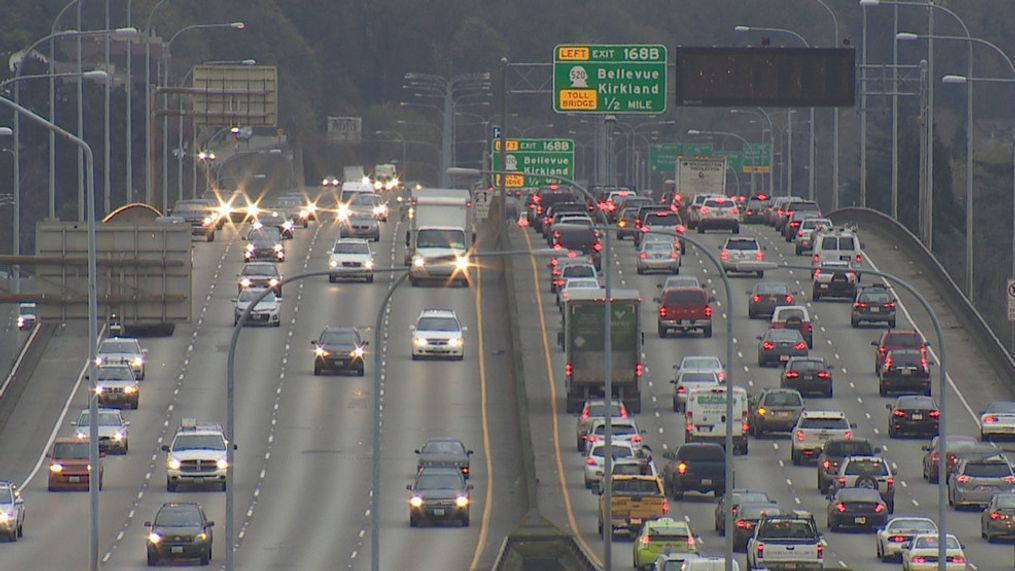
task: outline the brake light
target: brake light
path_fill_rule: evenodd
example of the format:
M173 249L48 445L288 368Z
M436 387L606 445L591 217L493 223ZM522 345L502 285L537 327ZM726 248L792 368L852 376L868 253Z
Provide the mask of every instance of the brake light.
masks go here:
M678 465L678 473L682 475L686 474L687 470L688 467L686 463L682 462Z
M794 228L800 226L801 222L798 220L794 220L790 222L790 226Z
M911 562L916 563L926 563L926 558L923 556L915 556L911 558Z
M799 350L803 350L807 348L807 346L805 342L801 341L795 345L795 349Z
M710 208L703 205L700 209L700 214L703 216L710 214Z
M686 227L681 224L676 226L676 232L680 234L684 234L686 231Z
M932 418L939 418L940 416L940 411L936 410L932 410L927 414Z
M875 510L876 513L882 513L885 509L885 505L880 503L876 505Z
M667 310L665 306L663 306L659 308L659 317L662 318L666 318L667 316Z
M642 545L648 546L651 542L651 536L648 534L646 534L642 536L641 541Z
M635 369L636 377L640 377L643 376L644 370L644 365L641 363L637 363L635 367Z
M831 376L830 372L826 371L821 371L817 373L817 378L825 380L825 379L829 379Z
M813 326L810 322L806 322L805 324L804 322L804 330L809 333L813 331Z
M1004 477L1003 480L1006 483L1015 483L1015 475L1009 475L1011 476Z
M836 509L841 513L845 513L847 509L845 505L845 504L840 502L836 505Z
M805 437L805 433L801 430L796 431L796 437L797 441L804 441Z
M671 252L671 259L674 259L675 261L679 257L676 251L672 251L674 252Z
M627 221L622 219L618 223L618 227L622 228L627 226Z
M887 357L885 361L884 365L886 369L891 369L893 366L893 358L891 357Z
M581 416L582 420L586 420L591 417L590 416L590 411L587 407L583 412Z
M782 208L779 208L777 211L777 215L780 217L784 216L785 212Z
M670 510L670 505L668 501L667 501L663 503L662 510L664 514L668 514Z
M897 535L893 536L891 536L888 540L889 542L894 543L903 543L908 540L905 536Z
M905 417L905 412L902 410L897 409L892 412L893 416L898 417L900 418Z
M817 547L817 558L819 559L823 559L823 555L824 547L822 544L818 544Z
M960 483L967 483L971 481L973 479L969 476L965 475L961 475L957 477L957 481Z
M594 466L597 464L597 463L593 456L590 455L587 461L587 465Z
M759 543L756 547L756 555L758 559L760 559L764 557L764 551L765 547L764 544Z
M632 442L641 442L643 441L643 437L640 435L636 435L631 438Z
M558 230L557 232L554 232L554 238L560 238L561 234Z
M862 257L859 253L856 258L856 261L857 265L861 265L862 263Z
M757 294L755 294L752 299L753 301L753 302L757 303L761 301L761 296Z
M990 514L990 518L993 520L997 520L1004 519L1004 515L1002 513L998 512L995 511Z
M846 478L844 477L839 477L838 480L838 485L841 487L845 487L847 482Z
M896 307L896 303L894 302L889 302L883 305L887 309L895 309Z
M824 470L827 471L831 468L831 462L827 460L825 460L822 465Z
M846 433L845 431L844 438L846 440L851 440L853 436L852 432L851 431L847 431Z
M728 261L730 256L729 252L727 250L723 250L721 253L720 257L722 261Z
M775 344L773 342L769 341L764 341L766 342L763 342L762 346L764 350L772 350L775 348Z
M894 485L894 479L890 477L888 479L887 477L886 483L888 487L893 487Z
M802 237L804 234L803 230L802 229L797 231L797 235L798 237Z
M644 233L648 233L649 231L649 227L644 225L641 225L641 231Z
M866 309L868 306L868 304L863 302L858 302L854 304L854 308L859 309Z
M929 371L929 364L928 362L924 357L921 361L922 368L926 371Z
M711 318L713 313L713 311L711 307L707 305L706 304L704 311L706 318Z
M795 298L791 295L787 295L784 300L788 303L793 303L794 299Z
M745 520L738 520L736 523L736 527L740 528L741 529L749 529L753 528L753 522L752 522Z
M800 377L800 373L796 371L788 371L785 375L787 379L796 379Z
M730 209L729 213L733 215L735 215L739 214L739 210L737 207L733 207L735 208Z
M573 366L570 362L565 365L565 375L569 377L573 375Z
M765 257L765 256L764 252L760 250L756 252L755 256L755 260L758 261L764 261Z
M950 556L946 558L948 563L965 563L966 559L962 556Z
M602 245L600 242L596 242L593 247L593 249L597 252L601 252L602 250Z
M820 263L820 259L819 255L815 254L812 259L815 264Z
M686 393L686 387L682 386L678 386L677 391L679 393Z

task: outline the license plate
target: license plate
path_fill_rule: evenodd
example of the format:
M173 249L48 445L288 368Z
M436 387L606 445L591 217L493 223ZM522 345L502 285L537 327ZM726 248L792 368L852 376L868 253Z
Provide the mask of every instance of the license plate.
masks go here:
M701 485L712 485L713 481L712 479L702 479L701 483L703 484Z
M78 476L69 476L68 479L69 483L80 483L81 481L80 477Z
M445 515L445 510L443 509L435 509L434 511L434 515L437 516L441 516Z
M779 417L788 417L792 414L788 411L779 411L774 414Z
M877 313L881 312L881 308L879 307L872 307L871 309L870 307L872 313Z
M854 523L858 525L863 525L867 523L867 518L865 517L855 517L854 519Z
M912 374L912 371L907 369L904 369L900 370L901 375L906 376L908 376Z
M172 547L171 548L171 553L175 553L180 554L178 553L183 553L183 547L181 546L174 546Z
M784 354L779 356L779 360L782 362L788 362L788 361L790 357L789 355Z
M913 414L912 416L912 420L921 420L923 419L923 415L921 414Z

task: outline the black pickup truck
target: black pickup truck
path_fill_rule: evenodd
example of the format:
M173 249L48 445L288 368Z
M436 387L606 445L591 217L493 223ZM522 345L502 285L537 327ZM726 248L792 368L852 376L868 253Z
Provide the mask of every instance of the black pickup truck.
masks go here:
M682 445L674 452L667 452L662 456L667 462L663 469L663 479L667 490L673 499L682 499L686 491L694 491L704 494L712 491L717 497L725 492L725 455L723 447L715 443L694 442Z

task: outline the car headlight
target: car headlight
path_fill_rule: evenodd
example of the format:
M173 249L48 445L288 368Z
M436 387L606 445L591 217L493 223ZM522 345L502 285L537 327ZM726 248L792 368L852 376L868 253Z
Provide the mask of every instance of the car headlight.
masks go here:
M240 280L240 285L245 288L250 287L252 281L248 278L244 278Z
M456 505L461 508L462 508L466 507L469 503L469 498L465 496L457 496L456 499Z
M317 208L316 204L309 204L306 210L308 213L312 213L316 212Z
M212 225L215 221L212 217L208 216L203 219L203 225L206 226Z
M247 252L252 252L255 250L255 246L252 244L248 243L245 248Z
M278 285L278 280L274 278L270 278L268 284L272 287L274 287Z
M343 221L348 219L351 213L348 205L343 204L339 206L337 215L339 219Z
M283 250L283 246L280 244L274 244L273 247L274 251L279 252L280 252Z
M455 266L458 271L465 271L469 266L469 260L467 256L458 256L455 260Z
M178 470L181 468L182 464L178 459L174 458L170 458L167 463L168 468L172 470Z
M256 216L259 214L260 210L258 206L256 205L248 205L246 211L247 209L247 214L251 216Z
M364 262L364 267L368 269L372 269L374 264L373 265L373 260L369 259Z
M24 326L25 322L25 321L24 317L19 316L17 319L17 326L20 328Z
M375 181L373 185L375 190L381 190L383 187L383 183L380 181Z
M139 356L138 356L134 358L132 362L134 366L139 367L144 363L143 357Z
M260 220L256 220L252 223L252 227L255 229L259 229L263 228L263 224Z
M223 470L227 468L228 467L228 463L226 459L219 459L216 463L216 465L219 470Z
M425 262L424 258L420 257L414 257L413 260L413 265L418 268L424 267L425 263Z
M97 385L95 388L95 393L98 395L102 394L105 390L105 387L101 385Z
M287 221L283 223L282 227L286 230L292 230L294 226L292 222L292 221L287 220Z
M332 268L334 268L338 266L338 262L336 260L332 259L330 260L329 261L329 266Z
M96 356L95 362L96 366L100 366L102 365L104 360L103 357L99 356L97 358Z
M426 338L419 336L415 336L413 339L414 344L421 347L426 346L428 343L426 339Z
M61 473L63 468L62 464L58 463L52 463L49 468L51 472L56 473Z
M125 438L125 434L122 432L115 432L113 436L114 440L121 441Z
M200 542L207 541L208 537L206 533L202 532L196 535L196 541Z
M5 511L0 511L0 522L5 522L12 518L13 518L13 513L3 512Z
M400 181L398 177L394 177L390 180L390 184L392 188L398 185Z
M410 499L410 505L413 507L418 508L422 506L423 505L423 501L422 497L418 496L412 496Z
M124 393L127 394L133 394L137 392L137 387L133 386L128 386L124 387Z
M362 347L356 347L351 353L352 356L357 357L363 357L365 353L364 348Z
M323 178L322 181L321 185L323 186L327 186L330 184L330 180L327 178Z
M88 438L88 434L84 432L76 431L75 434L75 438L79 439L80 440L84 440Z
M386 209L382 206L375 206L373 209L373 213L376 215L383 214L385 210Z
M328 352L320 346L316 346L314 350L316 356L321 357L327 356Z
M161 542L161 537L158 533L154 532L153 532L149 534L147 538L148 542L153 544L157 544Z
M450 338L449 340L449 344L451 347L455 347L455 348L463 346L464 342L464 338Z

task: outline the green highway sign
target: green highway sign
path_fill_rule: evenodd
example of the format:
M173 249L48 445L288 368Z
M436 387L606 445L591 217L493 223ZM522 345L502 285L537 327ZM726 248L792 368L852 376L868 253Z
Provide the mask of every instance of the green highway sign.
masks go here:
M752 143L743 148L744 159L742 172L749 173L768 174L771 170L771 146L768 144L758 144Z
M718 156L726 156L728 168L732 170L736 173L748 172L744 168L744 158L743 153L736 151L722 151L715 154Z
M675 161L678 156L691 157L712 157L714 153L712 143L664 143L650 145L650 167L653 171L672 174L675 170Z
M559 113L604 113L619 114L630 113L657 114L665 112L667 99L666 95L667 53L666 47L662 45L569 45L555 46L553 60L553 109Z
M554 175L574 180L575 147L573 139L505 139L505 165L501 165L501 140L493 140L491 153L493 170L518 171L546 175ZM519 189L532 189L559 183L559 180L540 176L526 176L520 175L507 175L505 182L506 188ZM500 176L496 175L495 185L500 185Z

